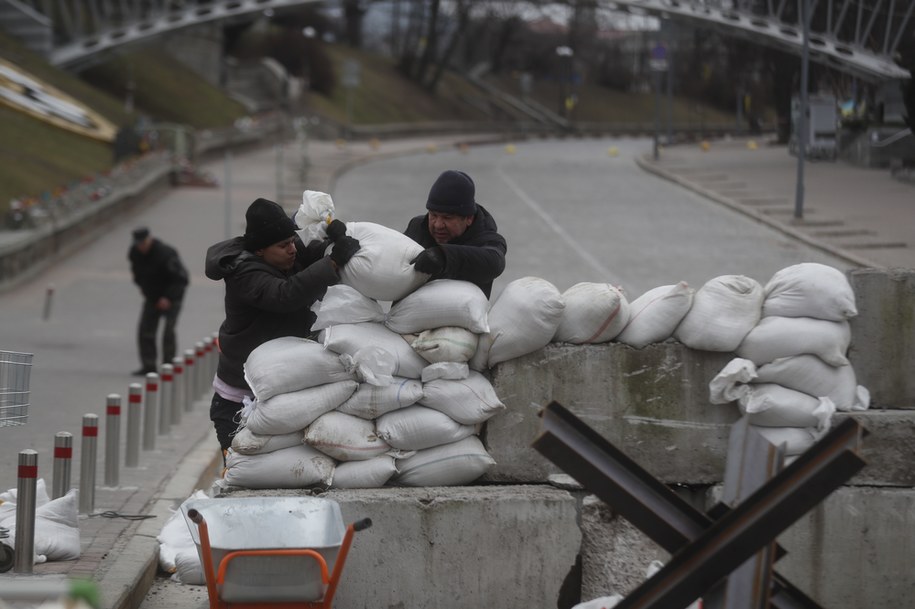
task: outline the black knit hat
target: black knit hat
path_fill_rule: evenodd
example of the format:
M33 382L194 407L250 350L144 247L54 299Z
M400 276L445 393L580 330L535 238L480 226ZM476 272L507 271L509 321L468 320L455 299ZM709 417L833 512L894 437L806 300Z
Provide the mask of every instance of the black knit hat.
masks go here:
M147 237L149 237L150 233L149 229L145 227L138 227L132 231L132 236L134 243L139 243L145 241Z
M453 170L446 170L436 180L430 190L426 205L427 210L459 216L472 216L476 214L475 187L473 180L464 172Z
M251 204L246 212L246 230L244 235L245 249L253 252L287 239L295 234L296 226L280 205L272 201L262 198L258 198Z

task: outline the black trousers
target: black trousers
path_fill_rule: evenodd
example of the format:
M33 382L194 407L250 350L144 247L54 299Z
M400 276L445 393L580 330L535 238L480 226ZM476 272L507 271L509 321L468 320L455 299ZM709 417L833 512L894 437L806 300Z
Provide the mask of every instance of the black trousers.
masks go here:
M214 392L210 408L210 418L214 425L217 434L217 438L223 451L227 450L231 445L233 437L238 427L239 423L238 416L244 405L239 402L234 402L226 399Z
M141 366L145 369L156 370L159 362L157 355L157 336L160 318L165 320L162 337L162 356L161 363L171 363L176 354L177 347L176 326L181 307L181 302L173 302L170 308L166 312L156 309L154 300L145 300L139 319L137 338Z

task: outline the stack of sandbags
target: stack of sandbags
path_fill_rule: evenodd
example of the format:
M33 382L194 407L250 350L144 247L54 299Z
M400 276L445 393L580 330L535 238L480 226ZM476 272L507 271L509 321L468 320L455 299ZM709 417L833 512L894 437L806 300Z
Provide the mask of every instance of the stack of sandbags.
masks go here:
M487 378L468 368L467 361L475 352L479 334L488 330L487 317L488 300L476 285L464 281L438 280L424 284L393 304L387 314L377 301L344 284L330 288L324 301L315 305L318 342L289 338L272 340L253 351L244 368L256 400L245 408L228 457L224 483L249 488L282 488L321 485L343 488L373 488L388 484L418 486L467 484L480 476L495 463L478 438L482 423L504 408Z
M869 392L857 384L855 373L846 356L851 337L848 319L857 314L853 290L841 270L817 263L801 263L778 271L765 286L760 322L745 336L735 351L739 357L728 364L710 384L712 403L727 403L736 401L742 413L750 417L750 423L759 427L759 431L775 444L787 444L787 456L796 455L810 447L829 427L834 411L866 410L869 405Z

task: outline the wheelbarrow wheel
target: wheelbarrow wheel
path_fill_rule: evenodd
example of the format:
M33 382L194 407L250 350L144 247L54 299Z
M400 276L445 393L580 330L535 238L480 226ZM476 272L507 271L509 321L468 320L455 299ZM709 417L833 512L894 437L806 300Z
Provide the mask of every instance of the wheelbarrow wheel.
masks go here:
M14 552L12 548L0 542L0 574L8 571L14 566Z

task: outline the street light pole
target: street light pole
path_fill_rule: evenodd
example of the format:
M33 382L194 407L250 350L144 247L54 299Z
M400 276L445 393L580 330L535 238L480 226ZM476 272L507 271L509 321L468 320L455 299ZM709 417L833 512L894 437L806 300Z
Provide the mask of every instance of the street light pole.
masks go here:
M797 127L797 174L794 219L803 219L804 193L804 167L807 145L807 133L808 95L809 65L810 11L809 0L801 0L801 13L803 37L801 66L800 101L800 106Z

